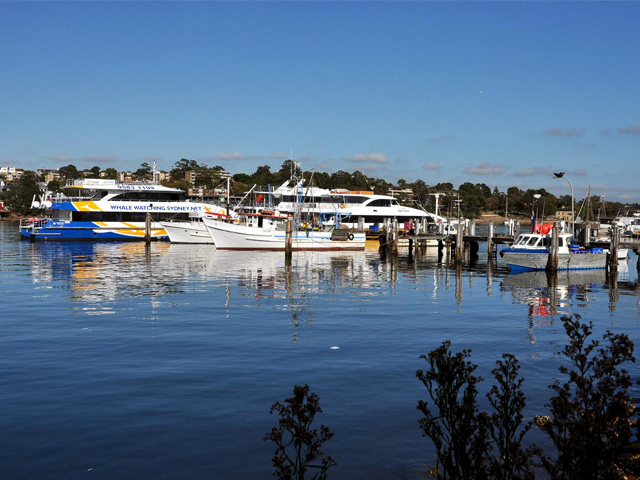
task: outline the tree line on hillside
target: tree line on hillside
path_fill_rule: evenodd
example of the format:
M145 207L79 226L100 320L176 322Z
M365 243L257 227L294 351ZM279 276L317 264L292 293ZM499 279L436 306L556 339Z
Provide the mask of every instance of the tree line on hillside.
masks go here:
M411 194L399 195L400 202L409 205L421 204L431 211L435 210L433 193L445 193L439 198L440 214L447 216L462 216L466 218L478 218L483 211L504 216L529 216L534 210L538 219L553 216L559 209L571 209L571 195L557 197L544 189L523 189L513 186L502 192L496 187L492 189L484 183L465 182L456 189L452 183L447 182L429 185L420 178L412 183L400 178L395 185L381 178L369 177L360 171L350 172L342 170L332 173L312 171L303 172L296 161L289 159L275 172L267 165L259 166L253 174L239 173L232 176L232 195L241 195L254 185L277 187L292 177L305 178L305 184L327 189L338 188L388 194L390 188L394 187L400 190L410 190ZM193 187L213 190L224 182L224 168L218 165L212 167L194 160L183 158L174 163L167 179L163 180L162 184L186 190ZM36 172L26 171L19 180L11 183L2 197L8 207L18 213L27 214L34 194L40 194L39 183L44 182L44 175L39 176ZM624 204L617 202L607 202L603 207L601 197L596 195L582 199L574 198L574 211L587 221L600 217L609 218L627 210L634 211L640 208L639 204ZM59 179L48 182L47 189L54 192L61 191L67 180L81 178L98 178L117 179L118 171L113 168L102 169L98 166L80 171L72 164L58 168ZM136 181L152 181L153 168L145 161L137 170L130 172L130 177ZM187 172L195 172L193 183L187 181Z

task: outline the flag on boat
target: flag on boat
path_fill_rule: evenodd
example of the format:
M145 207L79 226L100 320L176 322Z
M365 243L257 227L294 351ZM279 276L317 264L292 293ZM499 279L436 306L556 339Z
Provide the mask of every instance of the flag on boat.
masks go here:
M535 212L533 208L532 207L531 220L531 230L529 230L533 233L535 231L536 221Z

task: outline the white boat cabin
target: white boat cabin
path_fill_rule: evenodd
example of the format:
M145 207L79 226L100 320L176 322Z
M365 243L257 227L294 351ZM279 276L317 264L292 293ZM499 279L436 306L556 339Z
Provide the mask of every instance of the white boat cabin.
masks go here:
M546 235L534 233L527 233L519 235L511 247L512 249L527 250L547 250L551 244L551 235L547 234ZM570 248L572 235L569 233L560 233L558 240L559 243L558 248L559 248L558 253L570 253Z

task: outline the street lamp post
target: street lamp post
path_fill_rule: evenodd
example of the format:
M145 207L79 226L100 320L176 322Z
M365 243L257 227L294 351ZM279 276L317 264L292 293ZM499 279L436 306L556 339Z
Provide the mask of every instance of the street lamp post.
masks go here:
M572 237L576 236L575 235L574 216L574 192L572 184L567 177L564 176L565 172L560 172L558 173L554 173L554 178L564 178L569 184L571 191L571 217L572 233Z

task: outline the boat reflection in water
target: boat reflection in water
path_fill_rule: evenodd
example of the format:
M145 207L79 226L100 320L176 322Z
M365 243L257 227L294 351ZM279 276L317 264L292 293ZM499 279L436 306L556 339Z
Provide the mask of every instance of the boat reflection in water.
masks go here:
M245 305L247 296L253 297L252 303L274 301L274 308L290 310L296 318L304 313L304 297L322 291L328 287L337 292L356 286L361 289L369 288L378 275L372 272L373 266L363 252L296 252L290 265L286 265L284 252L245 252L219 251L212 245L188 245L159 242L148 244L137 242L102 243L76 242L24 244L31 258L33 282L42 289L56 288L55 284L65 284L74 312L95 315L114 313L128 297L151 297L153 302L171 302L167 295L185 293L194 294L205 309L215 302L228 306L232 303Z
M531 271L506 275L501 285L502 289L512 293L515 304L525 304L529 306L528 312L529 324L529 338L534 343L533 328L554 323L558 314L569 313L571 306L586 308L590 303L596 301L596 292L602 292L603 286L607 284L607 272L603 270L566 270L557 272L543 271Z

